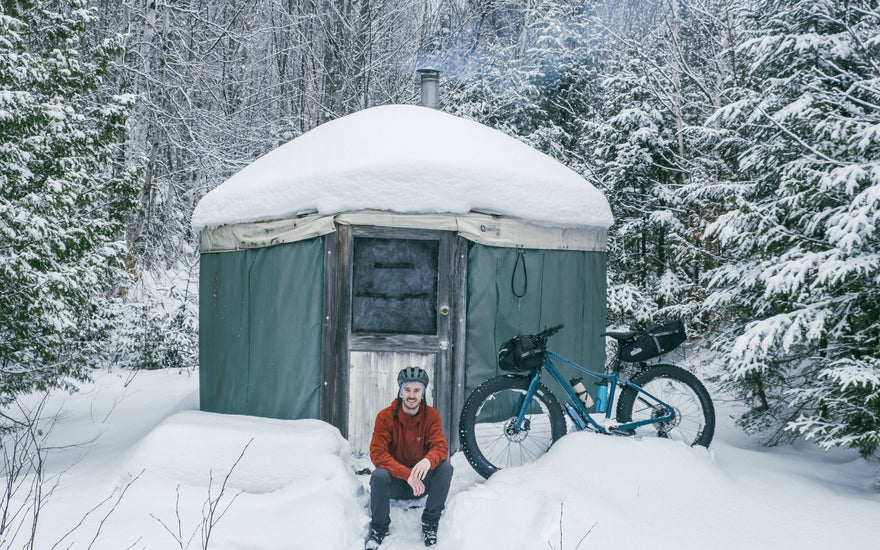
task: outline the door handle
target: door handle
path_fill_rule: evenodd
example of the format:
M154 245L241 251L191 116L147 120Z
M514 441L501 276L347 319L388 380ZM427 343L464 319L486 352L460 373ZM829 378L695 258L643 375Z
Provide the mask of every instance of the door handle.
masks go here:
M449 306L444 305L440 307L439 311L442 316L448 316L450 312L450 310Z

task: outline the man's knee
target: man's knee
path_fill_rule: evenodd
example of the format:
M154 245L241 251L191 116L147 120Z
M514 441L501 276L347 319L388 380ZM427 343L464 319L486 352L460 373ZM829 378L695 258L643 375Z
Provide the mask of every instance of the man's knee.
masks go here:
M448 460L444 460L432 471L431 475L429 492L436 491L448 491L449 486L450 486L453 473L453 468Z
M372 472L370 481L371 489L372 489L379 485L389 486L391 481L391 476L390 472L386 469L378 468Z
M435 477L442 479L451 480L453 473L453 467L448 459L442 462L437 466L436 470Z

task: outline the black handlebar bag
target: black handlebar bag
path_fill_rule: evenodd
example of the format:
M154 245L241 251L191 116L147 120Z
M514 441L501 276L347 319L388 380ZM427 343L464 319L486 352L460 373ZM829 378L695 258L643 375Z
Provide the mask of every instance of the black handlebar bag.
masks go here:
M545 359L546 351L545 346L546 344L539 339L531 336L517 336L504 343L499 350L498 356L499 366L502 370L510 372L524 372L532 370L542 365Z

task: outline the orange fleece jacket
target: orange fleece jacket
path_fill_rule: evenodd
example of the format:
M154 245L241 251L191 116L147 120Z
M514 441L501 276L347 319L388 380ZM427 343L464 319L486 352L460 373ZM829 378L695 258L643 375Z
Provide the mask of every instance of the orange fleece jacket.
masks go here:
M409 477L411 468L423 458L428 458L432 470L448 457L448 445L442 430L442 422L438 411L423 401L416 416L409 416L400 409L395 420L394 413L397 403L396 398L390 406L379 412L376 419L370 446L370 457L375 467L388 470L392 476L405 480Z

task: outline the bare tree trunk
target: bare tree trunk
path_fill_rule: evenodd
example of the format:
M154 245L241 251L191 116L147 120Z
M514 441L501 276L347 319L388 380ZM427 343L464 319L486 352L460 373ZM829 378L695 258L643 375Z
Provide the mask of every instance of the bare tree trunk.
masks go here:
M671 44L673 61L671 65L673 91L672 96L676 126L676 131L678 143L678 153L681 158L684 158L685 151L683 130L684 124L682 116L682 106L681 77L679 63L683 60L680 49L679 28L679 9L678 0L670 0L672 22L671 27Z

